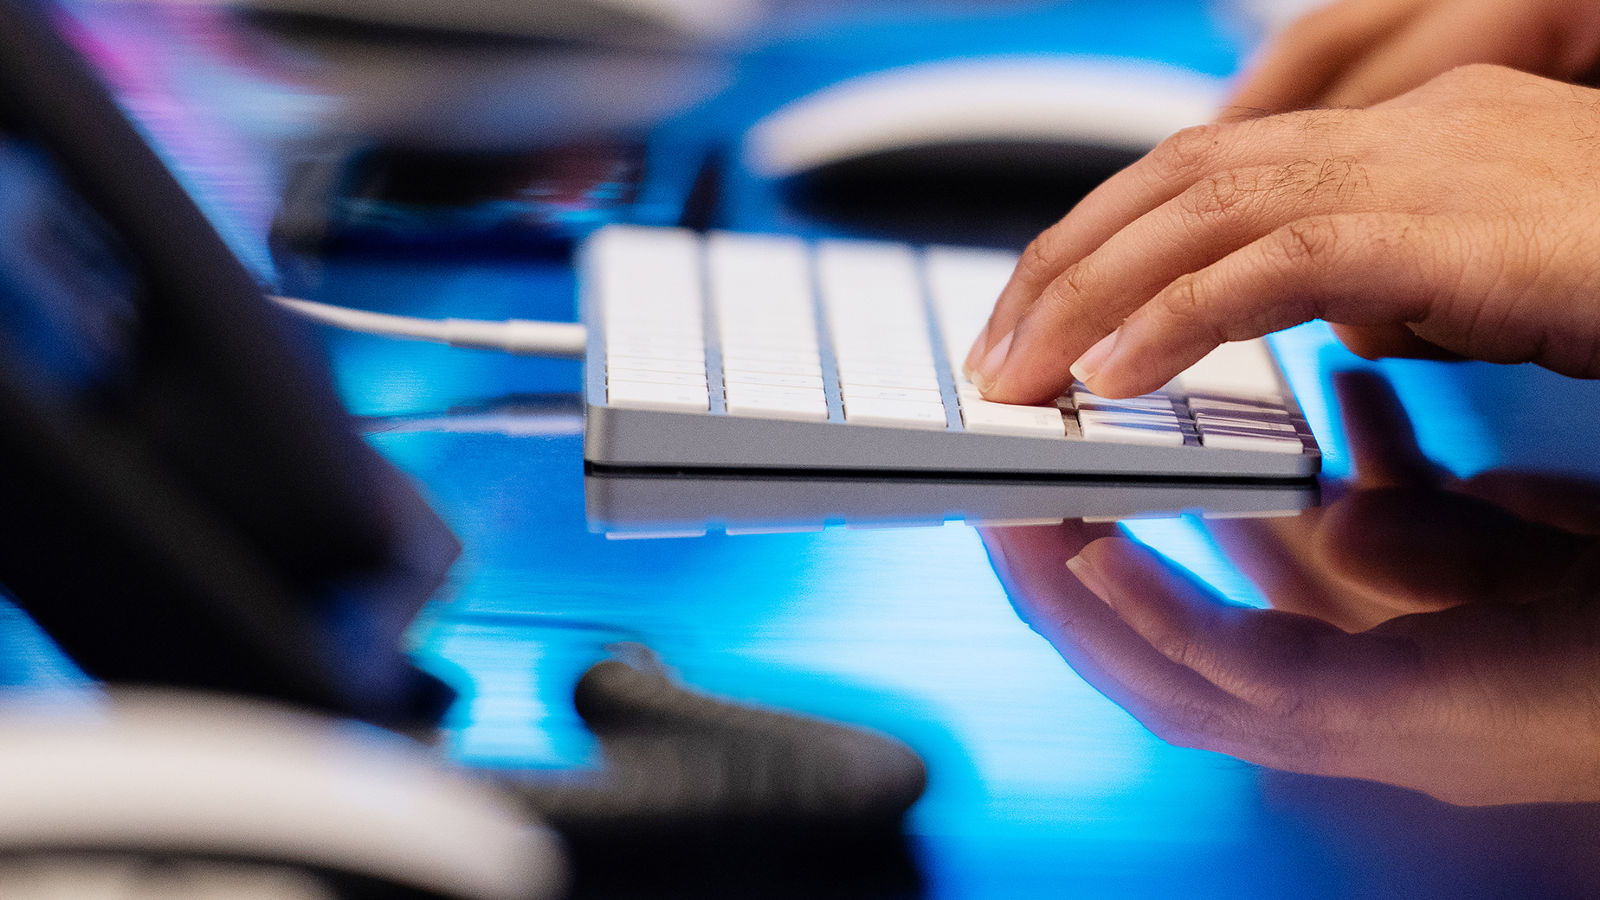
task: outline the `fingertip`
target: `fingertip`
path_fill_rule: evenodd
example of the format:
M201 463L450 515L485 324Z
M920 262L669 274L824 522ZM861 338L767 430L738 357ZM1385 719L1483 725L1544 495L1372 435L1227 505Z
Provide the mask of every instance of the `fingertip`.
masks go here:
M1073 576L1088 590L1103 601L1109 602L1110 591L1104 575L1094 561L1082 552L1066 561L1066 566Z
M963 363L963 373L970 378L988 350L988 337L991 325L987 321L974 340Z
M1115 354L1116 347L1121 336L1121 329L1116 329L1099 340L1086 351L1071 365L1069 370L1075 378L1092 386L1096 375L1108 364Z
M967 374L982 395L988 396L995 386L1000 372L1004 369L1014 341L1014 333L1008 333L992 347L987 350L974 368Z

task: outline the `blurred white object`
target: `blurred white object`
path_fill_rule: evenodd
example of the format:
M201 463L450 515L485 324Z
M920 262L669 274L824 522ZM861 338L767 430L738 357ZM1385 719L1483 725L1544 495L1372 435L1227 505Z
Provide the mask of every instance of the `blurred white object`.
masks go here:
M741 33L752 24L760 10L760 0L168 0L318 16L349 21L403 27L474 33L627 43L692 42L723 40Z
M144 853L253 862L338 872L460 900L533 900L553 896L563 884L563 863L554 837L505 797L435 759L423 746L376 728L255 702L173 692L111 692L106 702L76 705L12 700L0 705L0 854L40 854L47 869L61 869L73 854ZM228 873L210 872L199 877L226 878ZM8 878L24 877L12 866Z
M1187 70L1135 60L1097 57L1029 57L1007 56L926 63L874 73L845 81L784 106L759 122L746 137L746 161L753 171L769 177L784 177L881 152L972 143L1048 142L1140 152L1148 150L1176 130L1213 119L1223 95L1221 80Z

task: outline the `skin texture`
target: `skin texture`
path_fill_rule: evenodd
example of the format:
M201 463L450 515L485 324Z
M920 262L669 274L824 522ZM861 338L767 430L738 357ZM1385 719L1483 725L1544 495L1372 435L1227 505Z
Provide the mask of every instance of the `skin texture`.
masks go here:
M1439 472L1419 453L1391 392L1379 380L1349 379L1340 384L1357 471L1328 506L1292 519L1211 522L1212 536L1272 604L1271 610L1230 605L1144 546L1112 535L1112 526L1077 523L986 530L983 539L1019 613L1088 681L1169 742L1221 752L1286 771L1371 779L1420 790L1448 802L1465 805L1600 800L1600 485L1502 470L1461 482Z
M968 360L968 373L990 399L1018 403L1047 402L1079 379L1104 396L1124 397L1154 390L1223 342L1251 338L1312 319L1325 318L1360 355L1461 356L1508 363L1529 361L1575 376L1600 376L1600 230L1591 225L1600 219L1600 91L1485 64L1452 69L1414 90L1369 108L1301 111L1187 129L1102 185L1028 247Z

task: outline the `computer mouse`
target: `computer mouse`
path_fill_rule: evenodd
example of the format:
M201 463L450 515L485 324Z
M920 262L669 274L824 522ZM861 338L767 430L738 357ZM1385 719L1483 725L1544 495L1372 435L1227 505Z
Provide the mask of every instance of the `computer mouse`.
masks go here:
M742 151L747 170L758 176L783 181L788 197L801 211L823 219L905 237L946 237L1002 245L1024 240L1056 219L1100 181L1142 156L1173 131L1213 119L1223 97L1223 80L1190 70L1136 59L1086 56L1003 56L922 63L857 76L796 100L761 118L747 133Z
M178 879L189 887L181 896L421 896L470 900L532 900L554 896L564 885L564 863L557 839L518 803L446 764L422 745L374 727L266 703L169 690L116 690L78 701L7 700L0 708L0 896L10 887L107 882L151 888L150 878ZM226 894L199 888L233 884ZM119 896L172 895L124 891Z

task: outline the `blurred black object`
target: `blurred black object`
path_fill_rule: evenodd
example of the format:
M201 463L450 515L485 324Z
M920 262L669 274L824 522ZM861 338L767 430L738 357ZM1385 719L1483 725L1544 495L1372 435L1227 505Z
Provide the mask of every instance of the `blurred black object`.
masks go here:
M401 475L360 439L342 409L320 361L312 355L56 29L48 3L0 0L0 294L0 566L0 584L92 675L105 680L195 686L276 698L389 724L406 725L437 716L450 691L413 667L399 647L404 628L442 581L459 545Z
M636 647L631 660L610 659L593 666L579 681L574 695L578 712L600 743L602 765L597 771L556 778L532 773L515 782L535 811L560 831L573 860L578 896L628 896L648 887L650 896L896 897L917 895L920 881L904 837L904 817L927 785L923 760L903 743L872 731L802 715L726 701L684 687L660 669L648 651Z
M316 154L295 165L282 206L272 226L273 247L301 253L511 252L558 256L569 252L574 241L602 223L651 219L650 211L640 209L641 187L648 171L643 142L588 140L516 151L483 151L396 147L380 147Z
M1104 180L1138 159L1141 153L1102 146L1071 146L1057 141L942 144L884 151L824 166L783 181L784 199L793 209L809 218L873 235L916 242L944 242L1009 249L1018 249L1059 218Z

